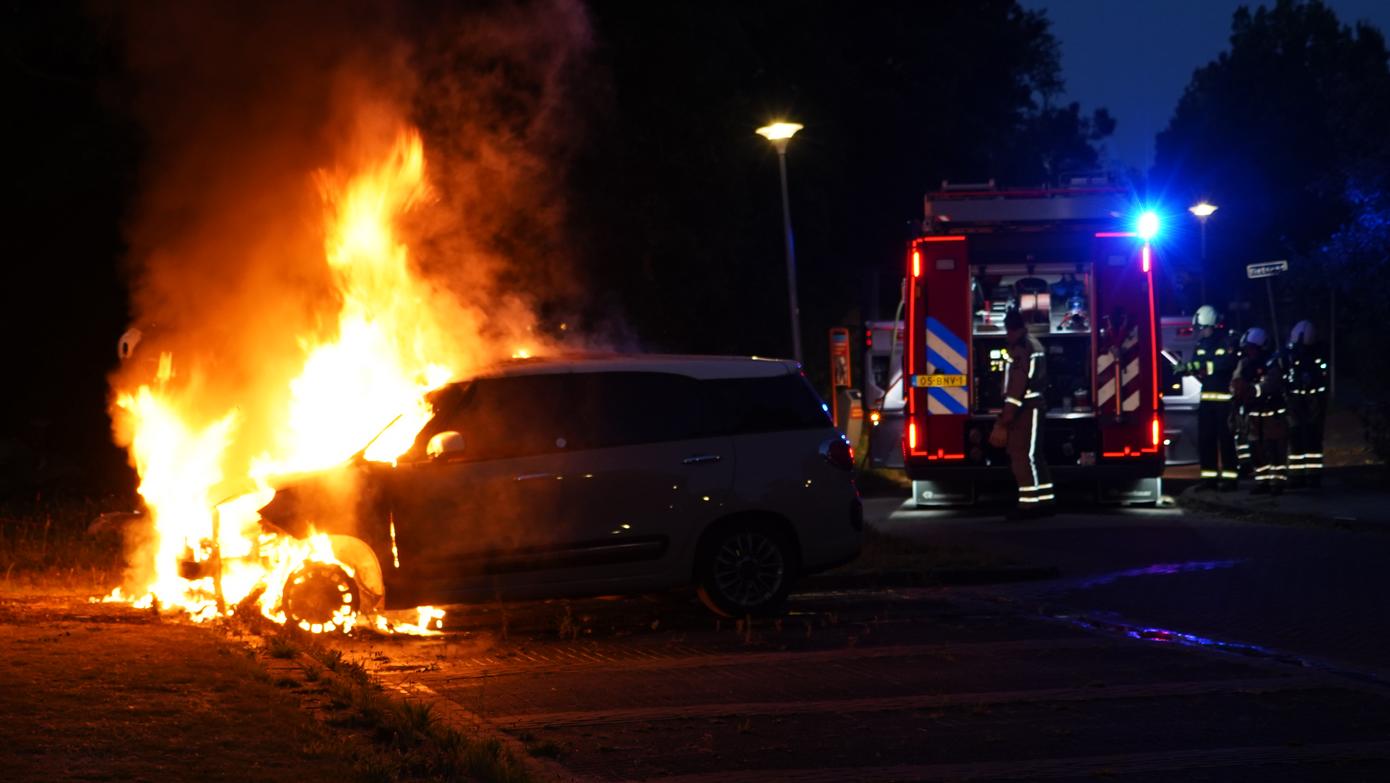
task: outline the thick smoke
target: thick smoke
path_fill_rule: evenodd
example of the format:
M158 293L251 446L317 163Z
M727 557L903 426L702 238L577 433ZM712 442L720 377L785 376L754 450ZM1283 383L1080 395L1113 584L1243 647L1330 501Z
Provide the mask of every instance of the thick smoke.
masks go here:
M414 262L438 297L458 340L455 356L439 357L463 373L508 355L520 340L538 341L536 303L574 297L564 240L564 166L581 132L568 99L590 45L588 20L576 0L484 4L465 11L427 2L404 9L369 3L138 3L122 11L135 111L146 132L142 189L128 224L132 312L146 339L112 381L117 392L151 382L160 353L172 353L174 377L170 385L197 427L236 411L237 425L224 469L228 477L242 476L284 425L285 388L303 367L306 337L332 339L340 306L324 256L323 183L390 145L403 126L417 126L424 138L430 197L407 212L402 226ZM131 437L118 422L118 442Z

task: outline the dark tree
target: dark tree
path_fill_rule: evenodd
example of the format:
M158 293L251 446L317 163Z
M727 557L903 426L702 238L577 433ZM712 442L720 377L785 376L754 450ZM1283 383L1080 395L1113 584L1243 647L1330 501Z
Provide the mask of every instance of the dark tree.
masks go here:
M1044 14L1022 10L1013 0L978 2L837 2L593 3L599 67L608 81L590 100L602 119L577 174L578 252L586 258L594 288L626 322L644 347L685 351L790 354L776 154L753 128L783 114L807 125L788 148L792 219L796 233L806 361L815 373L823 369L825 328L867 317L889 317L896 302L904 242L920 219L922 196L945 179L1034 185L1096 166L1095 145L1115 124L1103 111L1088 117L1076 105L1053 107L1061 88L1057 45ZM877 297L877 314L860 309Z
M0 287L0 308L4 325L4 380L0 397L0 502L19 496L31 502L41 491L78 486L89 492L128 488L125 455L111 443L105 374L116 364L115 341L126 325L125 293L117 270L124 251L120 230L124 195L133 189L139 138L133 125L114 105L123 97L109 77L118 67L119 55L99 21L91 19L79 3L7 3L0 76L12 107L5 125L11 153L6 169L7 241Z
M1157 139L1155 178L1176 198L1209 197L1220 206L1209 235L1208 277L1225 297L1213 297L1218 303L1238 299L1254 301L1252 322L1269 323L1264 291L1244 282L1243 265L1257 261L1290 258L1292 271L1277 282L1279 325L1286 331L1297 319L1311 319L1330 335L1334 292L1340 378L1360 380L1359 388L1345 382L1339 390L1343 402L1365 402L1367 411L1390 410L1390 372L1379 358L1386 310L1381 284L1390 268L1390 206L1385 195L1390 179L1390 71L1383 34L1369 25L1346 26L1320 1L1281 0L1271 9L1239 9L1234 16L1230 49L1195 73L1167 128Z
M1354 179L1380 181L1390 157L1390 138L1384 131L1390 121L1390 75L1384 38L1377 29L1361 24L1346 27L1322 1L1280 0L1274 8L1238 9L1234 15L1229 50L1195 72L1167 128L1157 137L1154 182L1182 207L1193 202L1182 199L1209 198L1221 206L1209 233L1209 277L1229 287L1238 283L1245 263L1302 255L1317 249L1352 214L1346 188Z

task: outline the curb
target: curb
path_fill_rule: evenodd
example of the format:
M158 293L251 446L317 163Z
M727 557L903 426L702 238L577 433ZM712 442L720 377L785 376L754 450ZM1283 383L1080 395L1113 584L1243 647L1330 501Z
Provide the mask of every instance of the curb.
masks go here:
M593 779L579 775L565 768L560 762L531 755L523 742L476 713L439 694L424 684L411 682L391 683L380 682L384 687L404 698L430 703L436 716L452 728L468 735L495 738L519 762L533 783L592 783Z
M439 721L470 738L494 739L510 753L532 783L593 783L590 779L576 775L565 768L559 762L532 756L522 742L475 713L442 696L423 684L408 682L390 682L369 672L367 676L391 698L429 703ZM300 650L291 658L279 659L264 655L258 649L258 664L271 675L294 670L302 674L315 668L319 678L346 681L345 675L329 669L307 652Z
M1258 522L1292 526L1327 528L1357 532L1390 533L1390 525L1347 518L1340 518L1323 515L1287 511L1276 509L1253 508L1234 503L1223 503L1195 496L1194 490L1188 489L1176 498L1177 505L1186 510L1212 513L1243 521Z
M1010 566L989 568L947 569L927 571L897 571L809 575L799 581L793 592L925 587L968 586L1054 579L1061 575L1056 566Z

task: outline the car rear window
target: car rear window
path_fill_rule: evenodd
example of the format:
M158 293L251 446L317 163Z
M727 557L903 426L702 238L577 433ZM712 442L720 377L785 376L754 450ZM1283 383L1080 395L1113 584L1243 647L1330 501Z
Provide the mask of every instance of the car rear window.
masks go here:
M723 435L827 428L833 426L825 405L803 376L789 374L770 377L705 380L700 382L704 400L704 432L709 435Z

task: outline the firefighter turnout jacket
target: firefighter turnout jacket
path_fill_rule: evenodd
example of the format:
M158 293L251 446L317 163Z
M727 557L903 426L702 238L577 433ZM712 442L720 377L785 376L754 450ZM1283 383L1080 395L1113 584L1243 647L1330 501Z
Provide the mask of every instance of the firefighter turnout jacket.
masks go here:
M1325 400L1328 388L1329 366L1323 355L1320 345L1294 344L1290 350L1289 364L1285 377L1288 394L1294 399L1315 400L1320 407Z
M1202 386L1201 401L1229 401L1232 397L1230 387L1237 361L1237 352L1229 345L1229 338L1222 331L1215 331L1210 335L1199 340L1194 351L1194 358L1184 365L1184 373L1200 379Z
M1042 406L1047 383L1046 354L1040 342L1030 334L1025 334L1022 339L1008 346L1005 354L1004 405L1000 420L1005 427L1010 427L1026 405Z
M1287 438L1287 406L1282 371L1276 358L1266 358L1261 355L1244 357L1240 360L1233 375L1231 390L1241 405L1250 429L1249 438L1254 441L1267 438L1282 439Z

